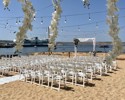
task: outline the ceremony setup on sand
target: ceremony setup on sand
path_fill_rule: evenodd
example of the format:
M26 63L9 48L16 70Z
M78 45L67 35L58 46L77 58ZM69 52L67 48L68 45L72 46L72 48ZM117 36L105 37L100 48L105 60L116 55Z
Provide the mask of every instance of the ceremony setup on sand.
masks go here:
M119 10L125 10L125 8L118 7L124 2L120 0L67 0L3 0L2 4L0 4L0 9L3 3L4 8L0 12L2 12L2 15L0 15L0 26L1 30L0 33L4 30L3 32L14 31L12 37L6 36L10 38L14 37L13 41L1 40L0 47L1 45L0 56L0 100L125 100L125 45L122 40L124 36L118 33L124 32L124 26L120 26L121 19L120 14L124 14ZM45 32L48 38L40 39L41 34L37 36L32 36L36 38L28 39L31 34L28 32L37 32L35 33ZM44 11L52 6L52 11L53 11L51 16L45 16L39 17L39 12L43 12L47 15L49 11ZM102 4L108 10L102 11L90 12L91 7L101 9ZM89 16L89 22L82 24L79 22L84 21L87 22L84 16ZM94 18L94 14L99 14L104 12L105 16L99 16ZM78 9L82 12L87 10L87 13L78 13L74 14ZM16 10L21 7L23 16L24 17L20 16L20 11ZM73 19L70 17L77 17L82 15L81 19ZM97 21L100 17L104 19L106 17L105 21ZM104 49L101 53L97 47L97 46ZM91 25L91 24L96 23L96 30ZM67 37L70 33L75 34L71 37ZM108 35L104 35L101 37L101 33L108 33ZM38 25L39 21L41 25L45 24L45 27ZM64 24L68 24L63 26L62 21L64 17ZM71 25L73 21L76 24L78 23L78 25ZM70 14L63 15L63 11ZM13 13L18 17L11 17ZM16 27L13 21L16 20ZM66 12L65 6L69 10ZM101 31L97 28L102 27ZM42 5L47 7L38 7ZM100 34L95 34L95 32L99 32ZM98 42L103 40L107 42L104 42ZM47 4L52 1L51 5ZM95 22L91 21L92 17ZM64 32L68 33L63 36ZM50 19L47 23L46 19ZM106 22L106 26L102 23ZM6 24L1 24L6 21ZM90 48L85 51L83 51L87 48ZM75 27L77 27L77 31L76 32ZM85 34L79 35L82 33L87 33ZM93 34L86 34L91 32ZM90 25L90 26L85 27L86 25ZM82 6L79 8L76 6ZM72 12L74 13L69 13L68 11ZM93 30L95 31L91 31L91 27ZM87 28L89 31L85 31ZM86 47L82 46L86 44ZM98 5L95 6L96 2ZM16 12L13 10L15 8ZM42 9L41 11L38 9ZM99 23L101 24L99 27Z

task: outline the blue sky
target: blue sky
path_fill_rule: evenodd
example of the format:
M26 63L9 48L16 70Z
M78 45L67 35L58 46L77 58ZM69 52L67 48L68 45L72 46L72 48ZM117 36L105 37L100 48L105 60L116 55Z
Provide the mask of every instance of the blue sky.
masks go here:
M73 38L78 37L82 38L87 38L96 37L96 40L99 41L111 41L111 37L108 34L108 26L106 23L106 0L90 0L90 9L84 8L82 2L82 0L62 0L61 5L63 11L61 16L62 16L59 23L59 32L56 41L73 41ZM0 5L0 40L11 40L15 39L16 35L14 32L18 32L18 27L22 24L16 24L16 21L19 21L18 22L23 20L23 14L22 10L21 5L18 1L17 3L18 0L11 0L11 2L9 6L10 10L10 12L6 10L4 10L4 7L1 0ZM33 31L28 31L27 35L28 37L29 38L37 36L42 39L43 38L47 38L48 35L46 31L47 31L47 27L50 25L52 12L54 11L51 0L31 0L35 9L36 9L36 20L32 22L33 27ZM125 16L125 5L124 0L119 0L119 1L117 4L119 8L119 25L121 29L119 35L122 41L125 41ZM90 15L91 20L90 22L89 17ZM41 24L41 21L43 21L43 24ZM66 19L66 23L64 22Z

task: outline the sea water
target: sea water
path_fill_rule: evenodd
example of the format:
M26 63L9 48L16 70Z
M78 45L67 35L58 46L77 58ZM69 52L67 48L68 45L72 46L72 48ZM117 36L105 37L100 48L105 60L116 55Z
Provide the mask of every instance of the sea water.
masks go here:
M25 55L37 52L48 52L48 47L25 47L21 50L21 54L24 55ZM59 45L58 44L53 52L74 52L74 45L71 43L66 43L68 44ZM88 52L93 51L93 45L91 44L79 44L77 47L78 52ZM3 55L14 54L15 50L15 48L0 48L0 55ZM108 52L112 50L112 45L107 45L110 47L106 48L100 48L100 46L98 45L96 45L95 50L97 52ZM123 52L125 53L125 46Z

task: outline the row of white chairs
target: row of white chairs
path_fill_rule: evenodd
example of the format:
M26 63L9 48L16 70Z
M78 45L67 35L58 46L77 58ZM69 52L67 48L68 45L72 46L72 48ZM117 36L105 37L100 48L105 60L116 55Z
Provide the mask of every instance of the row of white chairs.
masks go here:
M51 88L53 88L59 90L60 90L62 84L65 87L67 83L69 83L82 86L84 87L86 82L88 82L88 80L91 80L91 82L94 76L95 78L98 73L100 76L104 73L106 73L116 67L116 62L114 61L113 65L109 65L104 62L103 58L99 57L85 56L81 56L73 58L64 57L58 56L36 55L38 56L25 56L9 58L2 58L0 64L0 72L2 72L2 76L4 74L6 70L9 71L19 71L19 73L24 75L26 81L30 80L31 83L36 83L36 80L38 80L38 84L41 85L43 85L49 87L51 82ZM55 88L54 85L56 84L59 86ZM44 84L45 82L46 84L46 85ZM114 66L115 64L115 67Z

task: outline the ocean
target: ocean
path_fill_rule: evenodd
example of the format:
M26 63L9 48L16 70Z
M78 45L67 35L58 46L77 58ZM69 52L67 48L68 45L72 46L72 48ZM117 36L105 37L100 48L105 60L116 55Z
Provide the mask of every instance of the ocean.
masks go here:
M21 50L21 54L24 55L26 55L37 52L48 52L48 47L25 47ZM61 44L57 44L56 49L52 52L73 52L74 51L74 47L73 43L65 43ZM88 52L93 51L93 45L91 44L79 44L78 47L78 52ZM15 48L0 48L0 55L5 55L14 54L15 50ZM96 45L95 50L97 52L108 52L112 50L112 45L108 45L108 48L100 48L100 45ZM125 53L125 46L122 48L124 48L123 52Z

